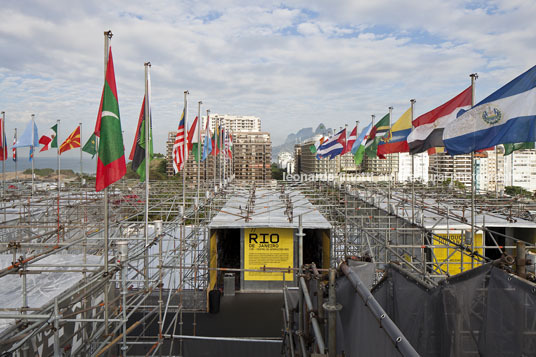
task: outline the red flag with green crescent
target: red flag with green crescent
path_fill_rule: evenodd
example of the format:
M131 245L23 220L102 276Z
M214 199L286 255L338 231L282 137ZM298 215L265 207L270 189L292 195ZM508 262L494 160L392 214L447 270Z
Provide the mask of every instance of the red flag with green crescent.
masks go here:
M126 166L119 110L111 47L109 48L109 56L106 73L106 77L104 85L95 130L95 134L100 137L98 152L96 183L96 191L100 191L122 178L126 173Z

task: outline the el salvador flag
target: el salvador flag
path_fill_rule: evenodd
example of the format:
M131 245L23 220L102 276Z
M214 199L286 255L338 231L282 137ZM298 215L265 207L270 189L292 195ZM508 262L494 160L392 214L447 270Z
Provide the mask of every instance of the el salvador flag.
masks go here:
M529 142L536 142L536 65L516 78L486 98L469 110L459 114L455 120L445 127L443 139L447 152L452 155L463 154L495 146L499 144Z

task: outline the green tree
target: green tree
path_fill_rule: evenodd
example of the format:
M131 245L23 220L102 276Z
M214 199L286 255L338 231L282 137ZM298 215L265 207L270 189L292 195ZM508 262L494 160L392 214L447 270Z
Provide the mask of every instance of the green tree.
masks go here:
M519 186L506 186L505 188L505 192L507 195L514 196L531 197L531 192Z
M287 170L280 169L277 165L276 163L272 163L271 166L272 179L281 180L283 179L283 173Z

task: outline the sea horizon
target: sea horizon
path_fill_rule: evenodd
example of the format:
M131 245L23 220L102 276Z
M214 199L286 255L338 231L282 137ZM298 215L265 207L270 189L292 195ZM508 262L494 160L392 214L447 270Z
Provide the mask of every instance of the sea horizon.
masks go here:
M16 172L14 171L22 172L27 169L31 169L32 165L31 161L29 161L27 155L24 158L20 157L15 163L10 156L4 162L5 172ZM57 157L38 157L34 159L34 169L42 169L49 168L57 171ZM73 170L74 172L79 173L81 168L80 165L80 159L75 157L61 157L60 168L62 170ZM82 170L84 174L96 174L96 157L92 159L93 158L82 158Z

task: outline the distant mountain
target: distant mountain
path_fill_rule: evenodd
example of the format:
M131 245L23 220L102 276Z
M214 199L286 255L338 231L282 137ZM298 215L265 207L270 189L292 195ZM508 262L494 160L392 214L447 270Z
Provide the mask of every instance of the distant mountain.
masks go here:
M325 135L327 132L327 130L325 126L321 122L317 128L314 133L314 135L318 135L321 134Z
M325 125L320 123L314 132L312 127L302 128L296 133L292 133L288 135L285 141L282 145L272 147L272 160L273 162L277 161L277 157L280 152L287 152L294 153L294 146L296 143L300 143L315 136L320 134L327 135L328 133L328 129L326 129Z

